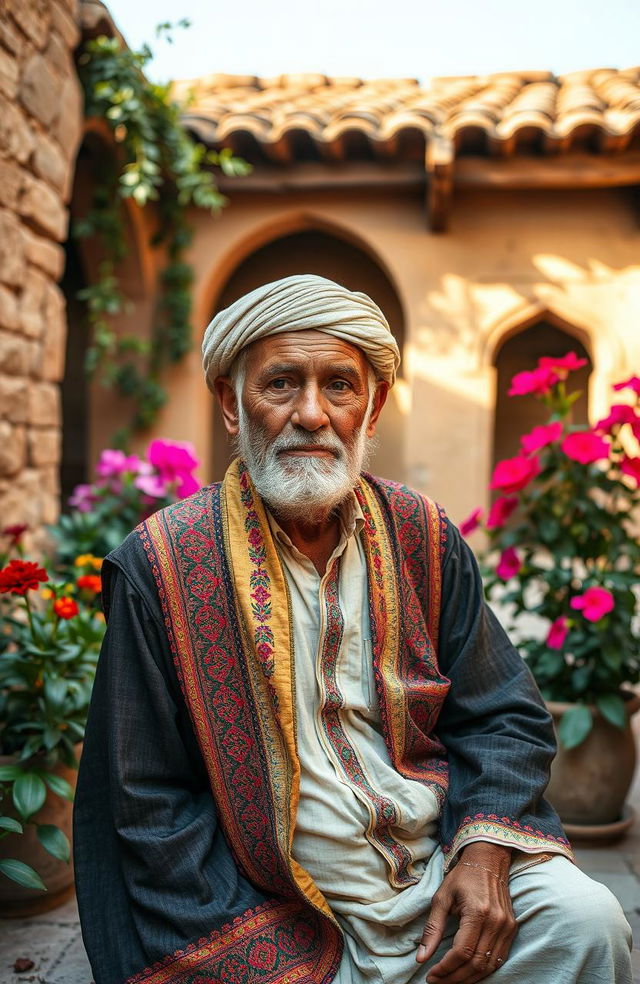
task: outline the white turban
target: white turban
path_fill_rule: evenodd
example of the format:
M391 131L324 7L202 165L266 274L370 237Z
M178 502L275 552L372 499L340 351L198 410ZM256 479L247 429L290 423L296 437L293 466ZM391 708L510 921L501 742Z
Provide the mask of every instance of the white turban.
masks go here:
M399 348L382 312L368 295L350 290L328 279L309 274L292 276L264 285L241 297L216 315L207 327L202 344L203 362L207 385L213 392L213 382L217 376L227 374L233 362L242 349L258 340L275 334L312 329L330 334L361 349L378 376L392 385L400 360Z

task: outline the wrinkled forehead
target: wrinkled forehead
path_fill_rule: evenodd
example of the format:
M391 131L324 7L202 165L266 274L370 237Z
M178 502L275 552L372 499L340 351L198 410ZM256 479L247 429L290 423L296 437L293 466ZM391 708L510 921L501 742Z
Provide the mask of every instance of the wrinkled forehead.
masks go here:
M284 362L303 368L328 368L332 365L341 365L346 362L354 364L360 371L366 374L370 365L362 349L345 340L318 330L309 329L301 331L284 332L268 336L252 343L243 350L244 363L247 370L255 371L273 363Z

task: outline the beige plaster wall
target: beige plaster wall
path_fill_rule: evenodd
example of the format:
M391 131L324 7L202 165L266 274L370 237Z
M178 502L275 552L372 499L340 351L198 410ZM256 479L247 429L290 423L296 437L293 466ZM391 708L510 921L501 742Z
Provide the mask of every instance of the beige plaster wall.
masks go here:
M273 239L299 229L317 227L335 231L375 256L395 286L406 316L405 379L394 394L396 434L384 433L383 444L397 439L404 447L404 468L395 476L441 501L458 521L474 506L485 502L490 469L495 377L491 362L497 344L520 324L547 310L574 326L595 362L590 394L592 413L599 416L607 404L609 383L640 367L640 230L629 192L614 190L579 192L496 192L457 194L449 232L434 236L427 229L421 196L414 193L375 192L277 196L231 194L231 203L218 220L194 214L196 233L189 258L195 269L194 324L198 326L195 350L169 374L172 398L154 430L163 436L193 440L203 461L202 477L207 479L211 466L211 397L201 381L199 341L230 272L250 252ZM384 446L377 456L384 475Z

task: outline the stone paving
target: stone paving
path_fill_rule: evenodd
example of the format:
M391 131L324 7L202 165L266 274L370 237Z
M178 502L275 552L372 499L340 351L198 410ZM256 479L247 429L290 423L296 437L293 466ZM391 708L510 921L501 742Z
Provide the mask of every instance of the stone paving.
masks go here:
M49 913L28 919L12 920L0 919L0 984L91 984L92 976L82 942L75 898ZM628 835L617 844L606 847L576 848L578 864L594 878L606 884L621 902L634 933L634 973L633 984L640 984L640 771L636 777L630 800L636 811L636 823ZM29 970L21 973L13 970L14 962L20 958L29 958L35 965ZM544 981L539 984L562 984L562 982Z

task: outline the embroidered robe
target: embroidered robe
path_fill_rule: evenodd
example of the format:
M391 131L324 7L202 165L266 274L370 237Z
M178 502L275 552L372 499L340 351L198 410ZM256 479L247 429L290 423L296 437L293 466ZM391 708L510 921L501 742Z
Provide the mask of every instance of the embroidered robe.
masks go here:
M107 630L92 699L74 809L76 879L83 934L97 984L330 984L343 952L341 932L322 893L291 855L299 781L290 618L286 584L263 508L241 463L235 462L222 485L213 485L147 519L107 560L104 571ZM433 788L442 803L440 835L448 862L471 839L486 839L527 850L570 853L557 817L542 797L553 747L551 725L527 669L484 604L477 567L457 532L434 503L400 485L365 476L355 491L366 519L363 533L369 580L374 672L384 737L395 769Z

